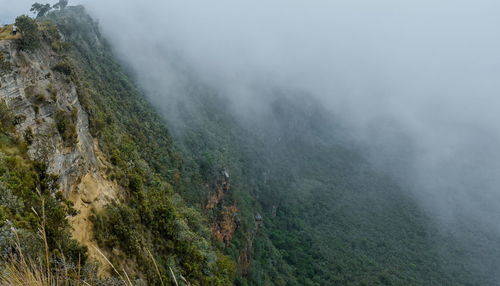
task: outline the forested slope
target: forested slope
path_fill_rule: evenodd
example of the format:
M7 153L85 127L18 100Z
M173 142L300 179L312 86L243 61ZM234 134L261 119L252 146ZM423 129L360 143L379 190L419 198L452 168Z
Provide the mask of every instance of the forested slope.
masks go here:
M487 273L480 277L472 270L461 245L442 232L432 219L396 181L372 166L343 126L328 119L321 107L299 95L290 97L276 96L270 116L243 123L230 110L227 102L198 86L185 94L200 113L193 113L179 105L182 122L189 122L189 128L183 126L175 134L186 158L192 158L201 169L214 163L229 169L232 175L233 189L229 196L240 208L242 217L249 211L249 224L258 216L262 216L262 222L257 222L256 235L235 236L231 244L240 250L252 238L251 265L245 277L239 279L241 285L258 285L263 282L273 285L495 285L494 278Z

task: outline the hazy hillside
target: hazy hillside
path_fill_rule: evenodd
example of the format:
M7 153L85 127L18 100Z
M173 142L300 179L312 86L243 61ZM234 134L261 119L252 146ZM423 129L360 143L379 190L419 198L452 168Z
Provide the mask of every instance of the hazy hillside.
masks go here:
M236 114L234 106L221 92L198 77L194 71L179 64L175 89L163 89L163 85L145 80L148 70L134 68L101 34L99 25L79 5L51 12L36 19L18 17L17 24L25 29L20 36L0 40L0 226L1 284L10 285L9 275L18 267L20 257L29 257L42 273L55 277L65 277L60 285L80 285L81 280L92 285L301 285L497 285L498 238L468 224L469 236L457 236L433 219L433 213L419 204L394 172L378 167L367 147L359 142L349 126L308 93L276 88L262 88L260 96L268 98L268 107L260 113Z

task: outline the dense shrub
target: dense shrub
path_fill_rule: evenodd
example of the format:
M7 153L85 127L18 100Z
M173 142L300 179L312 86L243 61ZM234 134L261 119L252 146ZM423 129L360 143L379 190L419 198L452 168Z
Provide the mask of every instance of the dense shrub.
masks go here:
M47 87L46 90L50 96L51 100L54 102L58 101L57 100L57 90L51 82Z
M4 100L0 99L0 131L5 131L11 128L13 124L13 118L11 113L6 104Z
M36 21L28 16L24 15L16 18L15 24L19 29L22 36L18 41L18 45L20 49L25 50L32 50L38 47L40 44L41 37L38 29L38 25Z
M4 55L1 51L0 54L0 76L3 73L8 72L12 70L12 64L6 60Z
M70 112L59 109L56 112L54 118L56 122L56 127L64 142L69 146L74 146L77 142L78 139L77 134L76 126L77 114L77 110L73 108Z
M72 67L68 59L65 59L56 65L52 68L53 70L61 73L65 75L70 76L72 73Z
M18 229L25 254L36 257L42 248L34 245L38 242L37 235L43 222L48 244L55 259L56 253L64 253L69 262L75 263L79 260L85 262L85 250L71 239L69 222L66 218L76 214L70 202L66 200L58 190L57 176L48 173L46 164L31 161L26 154L27 150L17 137L7 134L0 134L0 227L8 223L10 228Z

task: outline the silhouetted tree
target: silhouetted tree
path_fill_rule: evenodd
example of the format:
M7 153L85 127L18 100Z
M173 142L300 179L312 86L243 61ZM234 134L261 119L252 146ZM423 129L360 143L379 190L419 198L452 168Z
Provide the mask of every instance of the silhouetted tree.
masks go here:
M47 4L34 3L31 8L30 11L37 14L36 17L42 17L48 13L52 8L50 4L47 3Z

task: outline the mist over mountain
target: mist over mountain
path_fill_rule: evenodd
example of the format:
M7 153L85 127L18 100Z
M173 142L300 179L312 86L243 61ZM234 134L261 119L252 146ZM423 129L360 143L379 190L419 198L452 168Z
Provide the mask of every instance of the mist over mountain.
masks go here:
M496 1L422 1L407 3L392 0L318 1L153 1L83 0L71 4L82 4L95 22L86 16L81 7L72 7L36 20L53 22L71 47L60 59L70 59L81 73L72 73L83 112L89 113L89 131L114 167L102 177L124 189L124 199L91 216L96 229L92 243L108 251L114 261L152 281L143 255L134 245L148 245L160 260L161 271L175 270L198 283L228 283L233 275L235 285L498 285L497 267L500 262L500 147L500 80L500 33L500 4ZM22 0L0 12L1 21L8 22L30 7L31 2ZM159 208L155 214L176 213L162 224L151 218L149 208ZM136 218L132 231L119 223ZM159 242L151 239L157 233L167 233ZM200 239L184 240L184 224L189 237ZM149 203L157 196L161 197L157 206ZM176 197L174 207L169 206L170 196ZM180 258L186 252L190 265ZM38 58L47 56L46 52L38 51Z
M498 171L500 166L498 145L500 132L497 115L500 108L499 91L500 57L497 52L500 47L500 39L496 29L500 21L497 16L500 6L495 0L472 3L465 1L421 1L413 3L394 1L316 1L312 3L272 1L266 3L223 1L208 2L192 1L159 1L145 5L137 2L109 1L105 2L84 2L98 19L121 59L132 67L152 100L160 106L166 105L175 97L183 97L178 90L188 76L198 78L230 102L234 113L249 121L267 111L273 97L272 90L281 90L283 94L302 93L322 106L349 128L356 141L365 148L377 167L394 173L424 206L448 223L455 224L464 219L484 223L489 230L496 232L499 215ZM402 136L408 141L393 142Z

